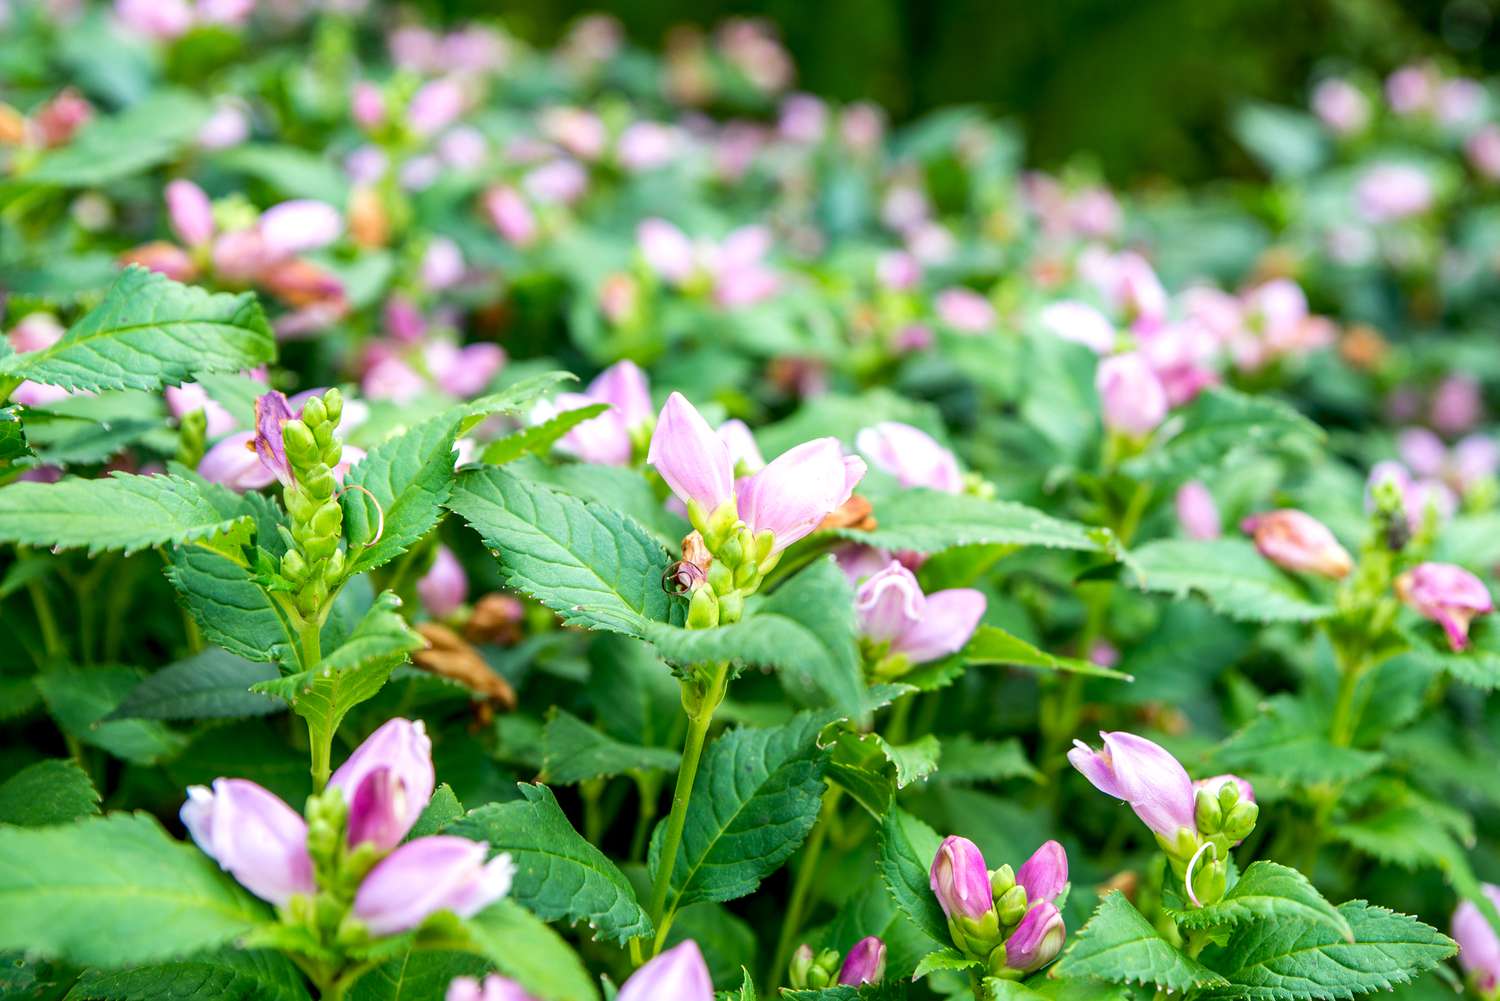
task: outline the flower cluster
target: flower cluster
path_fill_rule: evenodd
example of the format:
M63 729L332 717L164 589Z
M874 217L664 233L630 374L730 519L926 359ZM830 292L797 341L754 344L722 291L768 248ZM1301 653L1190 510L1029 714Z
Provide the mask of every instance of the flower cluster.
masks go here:
M887 959L886 945L878 936L867 936L858 942L841 958L837 950L827 949L815 952L810 945L804 944L797 949L791 961L788 978L791 987L798 989L824 989L835 986L859 986L881 983L884 977Z
M930 866L930 886L946 916L953 944L964 956L984 965L989 976L1014 980L1049 963L1060 953L1067 932L1056 904L1068 888L1068 862L1065 850L1055 840L1044 843L1017 871L1007 864L989 871L978 847L964 837L950 836L944 840Z
M618 1001L712 1001L715 996L708 968L696 941L687 939L644 964L621 985L614 998ZM526 992L516 981L492 973L481 981L466 977L454 979L447 989L446 1001L543 1001Z

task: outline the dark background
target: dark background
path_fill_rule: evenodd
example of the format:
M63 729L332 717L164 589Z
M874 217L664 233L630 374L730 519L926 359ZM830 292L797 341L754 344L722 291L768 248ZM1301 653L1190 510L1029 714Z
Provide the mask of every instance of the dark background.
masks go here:
M940 105L979 104L1022 121L1033 164L1048 166L1083 155L1116 183L1137 183L1163 177L1186 181L1254 172L1227 132L1228 111L1246 97L1303 105L1313 72L1366 66L1382 73L1413 57L1434 57L1448 69L1482 73L1500 66L1500 0L752 0L634 0L592 3L569 0L428 0L417 5L446 20L500 14L511 31L533 42L551 44L582 11L601 10L616 14L635 43L658 50L669 27L686 22L709 26L730 15L759 15L776 23L799 68L800 87L836 98L874 98L902 120Z

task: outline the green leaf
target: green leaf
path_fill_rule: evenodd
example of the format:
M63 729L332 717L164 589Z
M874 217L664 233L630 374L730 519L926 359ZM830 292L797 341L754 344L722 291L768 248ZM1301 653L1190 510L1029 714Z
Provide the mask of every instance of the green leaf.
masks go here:
M637 771L675 771L680 762L680 754L669 749L631 745L613 739L564 710L555 708L543 731L544 766L540 777L543 782L565 785Z
M749 894L797 850L815 823L821 808L828 752L818 746L818 737L828 720L826 716L803 713L781 727L763 729L737 728L715 740L704 756L687 813L682 842L672 868L667 912L697 901L727 901ZM659 856L662 829L660 825L651 844L650 867L654 877L664 863Z
M1217 769L1227 771L1256 773L1295 783L1345 782L1373 771L1385 758L1379 753L1334 745L1326 736L1327 722L1321 711L1305 701L1284 694L1268 700L1261 713L1217 748L1211 757Z
M491 442L481 454L481 462L490 465L504 465L525 455L543 453L577 426L602 414L609 409L609 404L597 404L563 412L541 423L530 426Z
M881 877L896 905L926 937L939 946L948 945L950 937L945 916L930 887L930 866L941 844L941 839L928 825L899 808L892 808L885 816L879 841L879 856L877 864Z
M594 981L574 952L555 932L511 899L502 899L466 922L475 949L496 966L502 974L515 980L528 992L551 1001L597 1001L598 993Z
M942 743L942 766L937 780L948 784L1003 781L1018 778L1034 782L1042 782L1042 775L1031 763L1019 739L1014 737L999 741L980 741L966 735L944 736Z
M683 717L680 685L649 643L619 634L597 633L592 636L588 656L590 667L588 688L601 728L616 739L634 746L676 747L682 744Z
M268 592L256 583L250 570L218 552L201 546L177 546L172 550L166 575L178 592L179 599L201 631L204 638L236 656L259 662L277 662L291 657L288 628Z
M498 556L507 583L537 598L571 624L640 636L646 621L667 619L669 600L660 580L670 561L661 546L637 523L609 509L516 477L501 467L466 472L458 478L448 506L467 521Z
M1018 503L922 489L905 490L880 500L873 509L879 526L872 532L839 528L833 533L856 542L887 549L935 552L954 547L989 544L1044 547L1091 552L1112 552L1116 545L1108 531L1053 517Z
M1302 178L1316 171L1327 162L1330 152L1330 143L1326 130L1311 116L1300 110L1256 102L1242 105L1234 114L1231 127L1236 138L1261 165L1277 178Z
M741 622L706 630L691 630L662 623L647 623L645 633L666 659L682 665L733 660L776 669L794 694L815 705L829 705L857 721L868 714L863 671L858 651L853 594L850 585L831 557L824 557L797 574L764 600L752 602Z
M428 533L437 523L453 483L454 445L462 417L458 411L451 411L377 445L350 470L341 500L350 550L352 572L360 572L386 564Z
M0 360L0 374L76 390L138 389L151 390L185 381L200 373L239 371L266 363L275 358L275 340L254 293L216 294L175 282L158 273L133 266L126 269L107 292L103 301L77 321L55 345L37 351L12 355Z
M0 785L0 823L28 827L40 827L72 822L98 813L100 797L86 773L72 759L46 759L32 764L16 772Z
M34 452L28 443L19 414L19 407L0 407L0 472L7 470L14 464L16 460L32 456Z
M1352 932L1344 915L1324 898L1299 871L1262 859L1253 863L1220 901L1202 908L1183 911L1173 915L1181 928L1193 929L1242 924L1249 921L1326 923L1347 940L1352 940Z
M86 547L90 555L109 550L122 550L128 553L155 546L208 538L249 523L249 515L232 493L219 487L170 474L144 476L115 471L109 478L91 479L67 478L56 483L16 482L0 490L0 541L43 547L71 548Z
M1284 452L1295 449L1307 450L1327 438L1322 429L1292 407L1266 395L1251 396L1222 387L1208 387L1186 407L1174 413L1165 433L1171 435L1161 444L1125 464L1125 473L1138 480L1175 481L1204 475L1229 462L1245 451Z
M410 628L398 612L400 601L393 592L382 592L343 644L323 658L316 670L299 672L256 685L253 691L270 693L287 701L296 713L307 720L310 731L323 736L334 734L350 709L374 696L385 683L393 669L407 660L411 652L425 647L425 640Z
M263 715L280 711L285 705L271 696L250 690L251 686L277 678L275 667L244 659L219 648L211 648L149 675L126 696L108 718L168 719L234 718Z
M414 948L407 954L375 968L357 980L347 995L348 1001L437 1001L445 996L449 985L455 977L465 976L481 980L493 967L479 955Z
M877 985L867 985L856 987L842 985L821 989L782 989L778 996L781 1001L905 1001L907 994L907 986L904 982L888 979Z
M1443 672L1457 680L1486 691L1492 691L1500 687L1500 624L1493 615L1476 618L1469 629L1470 646L1463 651L1453 652L1440 628L1433 624L1405 630L1402 635L1411 645L1411 654L1422 664Z
M1237 539L1202 541L1162 538L1130 552L1124 578L1141 589L1180 598L1192 592L1202 595L1216 611L1233 619L1250 622L1313 622L1332 615L1332 608L1309 597L1300 583L1262 557L1248 541Z
M1056 975L1067 977L1087 977L1115 983L1137 983L1177 993L1227 984L1219 974L1185 955L1165 940L1143 915L1117 890L1106 895L1086 925L1077 933L1055 968Z
M250 175L263 181L287 198L308 198L326 202L335 206L344 206L348 200L349 186L344 174L336 165L323 157L294 146L262 143L240 145L215 155L213 162L224 169Z
M447 827L463 817L465 810L448 783L440 783L405 839L410 840L443 832Z
M880 880L867 879L859 890L842 906L823 939L824 945L845 950L863 938L872 935L880 938L887 945L887 976L891 979L908 978L922 958L934 949L934 942L916 927L897 907L892 896Z
M993 664L1016 666L1110 678L1125 681L1134 681L1132 677L1115 670L1083 660L1051 654L996 626L982 625L976 631L961 655L969 665L984 665Z
M659 542L674 551L691 528L685 519L668 510L652 485L640 471L632 468L608 466L577 462L573 463L546 464L532 457L523 457L512 464L512 472L529 481L545 485L553 490L601 505L632 519L653 534Z
M1354 934L1351 942L1326 922L1282 921L1251 922L1238 927L1223 946L1212 946L1203 953L1203 962L1221 972L1230 982L1211 996L1290 1001L1313 999L1346 999L1405 983L1456 953L1455 942L1417 919L1353 900L1338 907Z
M170 160L196 137L210 110L203 98L178 90L157 92L116 115L96 119L83 128L71 142L45 155L35 168L20 179L18 183L66 187L97 187L142 172Z
M653 928L629 883L613 862L574 830L547 786L520 784L521 799L481 807L447 828L446 833L488 843L495 852L508 852L518 868L510 895L544 920L586 921L598 938L623 943L631 938L651 935Z
M87 970L66 997L68 1001L244 1001L308 1001L310 996L301 973L291 961L276 953L265 949L225 949L204 956L116 971Z
M108 717L124 698L140 681L142 675L135 669L117 666L73 667L48 672L37 677L36 683L52 715L62 729L80 742L99 747L120 758L140 764L153 764L176 755L187 746L187 738L156 721L131 719L108 721Z
M862 733L850 730L841 733L833 743L828 776L848 791L877 818L883 817L897 791L936 772L942 748L937 738L930 733L907 745L892 745L877 733Z
M915 981L933 972L964 972L981 967L980 963L961 954L953 946L929 952L918 964L912 976Z
M115 814L85 820L71 826L34 829L0 828L0 948L24 950L89 966L110 967L159 961L217 946L241 935L268 919L268 910L242 890L197 848L171 839L154 819L144 814Z

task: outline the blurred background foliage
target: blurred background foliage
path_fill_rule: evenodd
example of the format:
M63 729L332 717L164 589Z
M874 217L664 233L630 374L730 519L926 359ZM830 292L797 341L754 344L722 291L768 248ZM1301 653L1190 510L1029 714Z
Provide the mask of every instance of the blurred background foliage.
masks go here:
M1414 57L1434 58L1450 70L1473 72L1500 70L1500 0L626 0L424 0L414 5L428 16L454 21L499 13L511 30L531 42L552 45L576 16L597 9L616 15L634 42L657 50L677 24L712 25L729 16L760 16L777 24L798 66L800 88L839 99L876 99L900 121L952 104L978 104L1023 123L1031 163L1049 168L1084 156L1116 184L1168 179L1187 182L1250 175L1257 170L1228 130L1233 109L1248 98L1304 106L1312 75L1357 66L1385 72Z

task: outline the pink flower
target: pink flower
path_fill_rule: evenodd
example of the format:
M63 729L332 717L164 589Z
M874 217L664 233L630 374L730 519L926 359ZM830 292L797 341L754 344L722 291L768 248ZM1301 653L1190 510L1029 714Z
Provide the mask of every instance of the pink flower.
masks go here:
M1436 74L1429 65L1411 64L1398 69L1387 78L1385 86L1386 98L1392 110L1398 115L1407 116L1432 110L1435 101L1437 85Z
M681 285L691 278L697 267L695 250L691 241L681 230L671 223L659 218L648 218L639 224L636 231L637 245L648 267L658 276L670 284Z
M982 853L974 843L960 836L950 835L942 843L931 864L930 873L930 887L948 918L963 917L980 920L994 908L994 902L991 881Z
M484 978L483 983L472 978L464 977L455 978L450 984L445 995L445 1001L539 1001L535 997L524 991L520 985L513 981L495 974L490 974Z
M1168 411L1168 401L1164 387L1144 356L1136 351L1107 358L1100 363L1096 377L1096 386L1100 399L1104 424L1108 429L1137 437L1149 435L1165 418Z
M848 952L840 969L837 984L848 986L858 986L866 984L878 984L883 979L886 967L887 951L885 944L879 937L869 936L856 943Z
M1059 338L1081 344L1102 355L1107 354L1113 349L1116 337L1115 329L1105 316L1094 307L1078 301L1065 300L1052 303L1042 309L1038 316L1038 321L1043 328Z
M1480 994L1489 995L1500 986L1500 939L1484 914L1472 901L1466 900L1460 902L1452 917L1451 934L1459 946L1458 961ZM1500 887L1487 883L1481 885L1481 890L1494 906L1500 907Z
M1292 509L1282 509L1250 516L1242 521L1241 529L1253 537L1256 547L1263 556L1284 569L1315 574L1335 579L1344 578L1353 568L1353 560L1325 525L1303 512Z
M1434 394L1431 405L1431 421L1439 431L1452 435L1463 433L1473 427L1483 415L1484 407L1481 384L1478 379L1466 374L1454 374L1443 379Z
M1313 92L1312 105L1314 112L1329 130L1341 136L1354 134L1362 130L1369 121L1370 109L1368 100L1360 90L1348 81L1337 78L1331 78L1320 82Z
M1048 901L1029 908L1019 925L1004 942L1005 966L1023 973L1038 969L1053 960L1061 950L1066 934L1064 922L1055 904Z
M165 388L164 395L170 413L179 420L191 413L200 410L204 411L206 422L206 437L213 440L234 430L236 426L235 418L220 404L211 398L201 385L194 383L185 383L180 386Z
M115 0L115 14L129 29L139 34L161 40L172 40L184 34L192 27L194 17L192 8L187 0Z
M367 368L361 380L361 390L364 396L372 400L392 400L399 403L409 402L422 394L427 388L426 381L409 363L394 355L387 355L380 358Z
M1067 856L1064 848L1056 840L1049 840L1040 846L1016 873L1016 882L1026 890L1028 901L1055 901L1067 886L1069 881Z
M459 837L438 835L423 837L402 845L375 866L361 883L354 900L353 913L376 936L387 936L415 928L435 912L446 910L467 919L508 893L516 869L509 855L501 853L487 863L488 845Z
M626 427L632 429L644 426L651 421L654 413L646 374L634 363L626 359L615 363L604 370L589 383L586 394L595 401L607 403L619 413Z
M1181 829L1196 831L1194 788L1188 774L1175 757L1154 742L1127 732L1101 732L1105 747L1096 752L1079 740L1068 754L1069 762L1102 792L1128 803L1137 815L1154 833L1167 840L1174 840Z
M1396 163L1376 164L1367 170L1356 185L1355 196L1358 209L1365 219L1374 224L1396 221L1426 212L1432 205L1434 197L1432 182L1425 172L1412 165Z
M226 149L239 145L249 136L250 126L247 113L240 104L230 100L218 105L199 131L196 140L201 148L211 150Z
M880 255L876 263L876 275L878 283L887 290L899 292L911 291L919 284L922 276L921 266L915 257L904 251L888 251Z
M1212 777L1198 780L1193 783L1195 794L1200 791L1205 791L1216 796L1226 783L1232 783L1237 787L1241 800L1252 803L1256 802L1252 783L1234 774L1222 774Z
M1395 582L1395 590L1401 600L1420 614L1442 626L1455 653L1466 649L1469 644L1468 631L1473 617L1493 612L1493 602L1489 590L1478 577L1456 565L1430 562L1423 563L1400 575Z
M935 301L937 313L942 322L957 331L965 333L981 333L994 328L996 321L996 313L989 299L970 289L959 287L952 287L939 292Z
M682 144L682 138L674 127L653 121L638 121L626 127L617 143L616 156L621 166L627 171L642 172L666 166L677 156Z
M692 405L679 393L673 392L661 410L649 447L647 461L654 466L683 504L697 502L708 515L735 498L733 463L728 448Z
M811 94L791 94L783 100L779 114L778 131L783 138L795 143L811 144L821 141L827 129L827 108L823 101Z
M608 140L608 131L599 116L590 111L575 107L555 107L546 110L541 116L540 123L543 134L572 155L589 161L597 159L603 152Z
M499 345L487 342L474 343L460 348L446 341L433 341L424 348L424 358L429 370L445 393L466 399L482 393L505 364L506 354Z
M439 544L431 569L417 582L416 589L428 614L440 620L452 615L462 606L468 595L468 578L461 563L448 547Z
M293 483L293 473L286 455L283 434L283 425L294 416L290 409L286 396L278 391L271 391L257 398L255 402L255 419L256 429L253 441L255 452L266 469L286 487Z
M1179 525L1189 538L1204 540L1218 539L1222 533L1222 525L1218 509L1213 497L1206 485L1199 481L1189 481L1181 486L1176 494L1175 505Z
M337 209L326 203L310 199L298 199L280 203L266 210L260 217L259 232L267 252L274 258L283 258L322 248L337 240L343 230L343 223Z
M197 845L252 893L276 906L285 906L294 895L314 893L313 865L306 849L307 829L304 819L273 794L251 781L223 777L214 781L211 788L192 785L179 815Z
M464 277L466 266L461 250L455 242L447 237L438 236L431 239L424 254L421 267L422 282L428 291L436 292L448 289L459 283Z
M385 97L379 85L366 81L360 81L354 85L351 95L351 113L356 123L364 129L374 129L384 121L386 113Z
M924 595L913 573L899 561L892 560L886 567L865 580L856 593L855 607L861 633L875 641L889 643L891 652L904 655L914 664L935 660L957 651L968 642L986 609L986 598L982 592L972 589L949 589Z
M342 790L349 805L348 838L351 847L367 841L383 851L394 849L411 829L431 798L435 783L435 773L431 758L431 743L422 723L394 717L370 735L329 779L329 786Z
M65 333L65 329L53 314L44 312L36 312L25 315L7 335L12 349L19 353L41 350L50 347L59 341Z
M214 222L211 202L202 189L191 181L180 179L168 183L164 194L173 231L189 247L205 246L214 236Z
M779 552L814 531L828 515L847 501L867 469L862 459L844 456L837 439L823 438L804 443L782 454L754 475L735 483L735 492L740 516L754 534L771 531L775 539L772 552Z
M499 234L508 242L523 248L533 244L539 235L539 227L532 209L515 189L507 186L489 189L483 200L485 209Z
M454 122L463 113L466 101L463 89L454 79L444 78L426 83L414 94L407 108L407 122L417 135L425 137L435 135Z
M1482 178L1491 181L1500 180L1500 125L1490 123L1482 127L1469 137L1465 144L1465 150L1470 162Z
M276 476L261 460L254 448L255 432L247 431L228 435L211 447L203 457L196 471L206 479L241 493L261 489L275 482Z
M752 433L745 423L737 419L730 419L720 425L716 433L729 450L731 458L737 471L741 469L752 474L766 465Z
M856 436L856 445L875 467L895 477L905 487L924 487L948 493L960 493L963 489L963 475L955 456L924 431L905 423L886 421L861 430Z
M621 987L614 1001L714 1001L712 981L706 963L698 946L693 940L688 939L671 949L666 950L639 968Z

